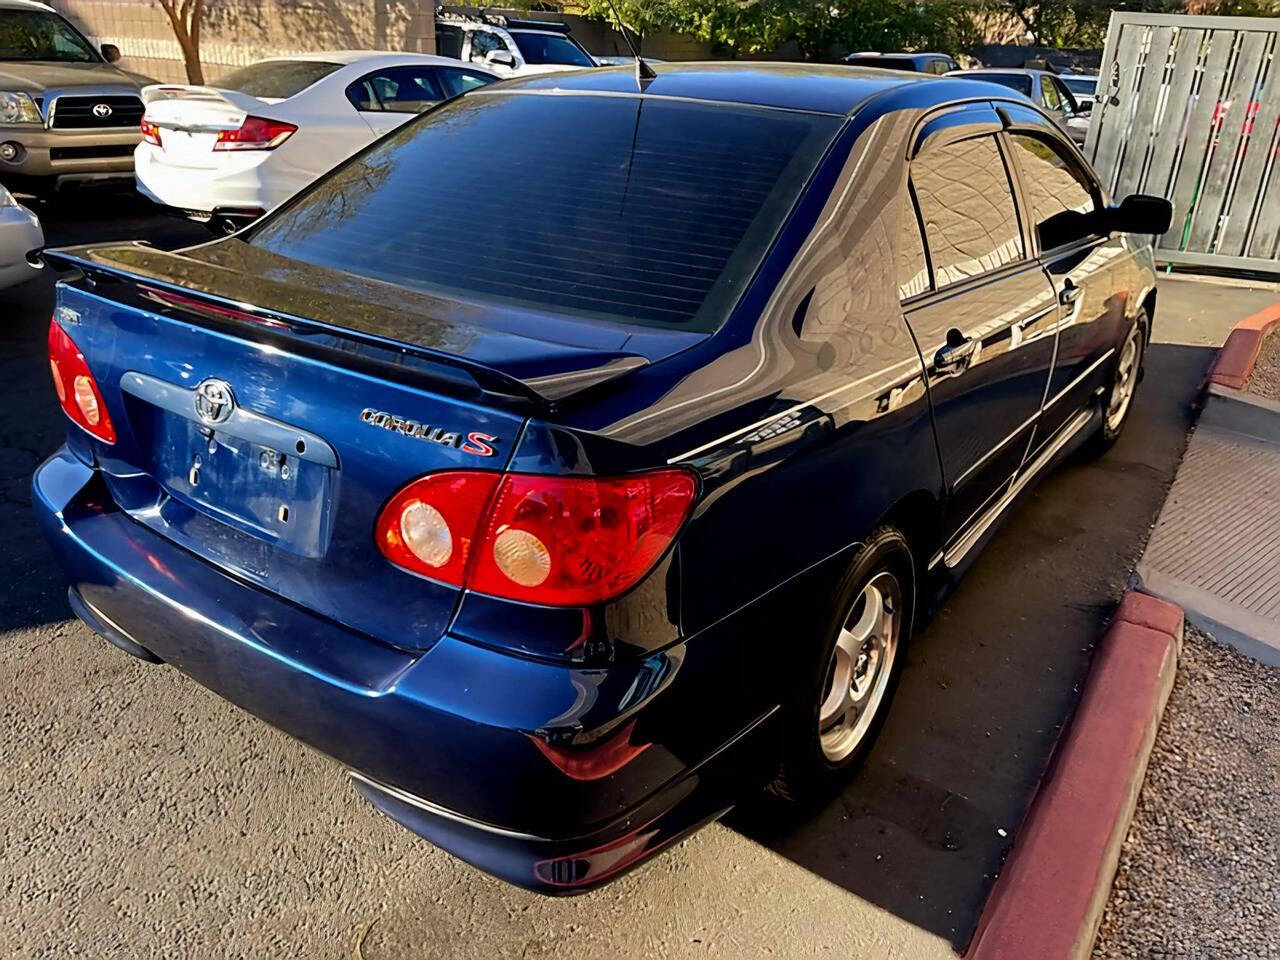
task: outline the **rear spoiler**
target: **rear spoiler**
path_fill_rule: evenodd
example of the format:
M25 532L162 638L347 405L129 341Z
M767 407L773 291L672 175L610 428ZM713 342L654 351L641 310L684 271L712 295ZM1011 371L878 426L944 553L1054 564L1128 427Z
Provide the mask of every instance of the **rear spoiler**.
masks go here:
M141 96L145 106L162 101L177 100L194 101L226 106L249 114L270 105L269 102L238 91L227 90L205 85L173 84L155 84L142 87Z
M184 318L203 326L228 329L244 336L248 331L253 338L287 342L289 350L319 356L340 353L344 363L377 368L376 375L428 380L436 387L443 381L457 386L460 378L485 394L549 411L558 399L647 364L642 356L615 353L600 357L590 368L565 372L557 376L523 380L470 358L233 300L206 293L90 259L70 250L43 250L41 256L52 268L80 274L92 285L103 282L124 284L138 305L146 309L168 308L180 311Z

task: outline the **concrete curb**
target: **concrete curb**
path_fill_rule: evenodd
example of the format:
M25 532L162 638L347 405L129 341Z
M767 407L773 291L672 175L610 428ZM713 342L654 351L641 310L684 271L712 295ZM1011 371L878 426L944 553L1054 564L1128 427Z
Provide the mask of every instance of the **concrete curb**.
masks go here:
M1217 356L1208 376L1208 382L1239 390L1244 388L1252 374L1264 339L1269 332L1280 324L1280 302L1269 307L1243 320L1235 326Z
M1090 955L1163 711L1173 684L1183 631L1183 613L1177 606L1142 593L1126 593L1113 621L1100 642L1079 705L1055 752L985 909L966 957L970 960L1080 960Z

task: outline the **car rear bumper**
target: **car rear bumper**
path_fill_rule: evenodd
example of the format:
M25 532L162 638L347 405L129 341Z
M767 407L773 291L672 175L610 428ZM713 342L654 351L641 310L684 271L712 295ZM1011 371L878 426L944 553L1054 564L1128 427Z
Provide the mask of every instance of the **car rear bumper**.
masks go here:
M0 143L12 142L20 146L18 156L11 161L0 160L0 177L43 179L100 179L105 175L127 179L134 168L133 147L140 141L140 132L134 127L111 130L53 130L35 125L0 126Z
M544 663L480 647L446 635L425 653L399 650L358 634L232 578L116 510L98 473L64 448L41 466L33 479L33 504L70 581L76 612L101 635L138 656L153 654L235 703L348 766L359 791L380 810L438 845L512 883L556 894L586 889L618 875L726 809L746 768L767 754L756 740L768 734L768 713L711 754L689 764L668 732L608 774L584 780L564 773L535 741L539 731L563 728L624 730L650 701L631 696L651 677L678 674L681 654L672 650L605 670Z
M134 154L134 171L138 191L158 204L204 217L217 210L244 211L261 211L271 208L282 198L280 190L273 185L264 166L270 155L264 152L246 151L212 155L226 158L219 166L201 167L187 167L165 162L156 147L142 142Z

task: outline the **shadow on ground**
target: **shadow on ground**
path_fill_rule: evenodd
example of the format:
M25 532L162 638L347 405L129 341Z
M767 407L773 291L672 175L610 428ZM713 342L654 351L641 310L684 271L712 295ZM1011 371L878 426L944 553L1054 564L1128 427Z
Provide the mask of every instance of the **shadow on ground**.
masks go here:
M771 803L736 810L727 822L738 831L824 878L963 949L972 935L984 903L1063 726L1075 705L1094 646L1140 555L1185 448L1195 397L1215 351L1210 348L1154 344L1149 351L1145 378L1125 434L1109 453L1095 463L1064 465L1018 505L922 634L913 638L903 679L885 728L864 769L837 799L797 823L779 819Z

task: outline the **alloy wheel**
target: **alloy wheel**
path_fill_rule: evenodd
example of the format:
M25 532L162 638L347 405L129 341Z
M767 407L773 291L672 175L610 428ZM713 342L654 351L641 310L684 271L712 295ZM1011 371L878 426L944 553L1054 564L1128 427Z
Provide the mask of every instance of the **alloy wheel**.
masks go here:
M828 761L837 763L849 757L865 738L885 698L899 644L901 624L901 588L896 577L888 571L881 571L869 581L855 600L843 623L829 662L819 710L818 728L822 750Z
M1135 326L1125 341L1115 372L1115 377L1106 416L1106 426L1111 433L1115 434L1123 423L1136 388L1139 366L1141 329Z

